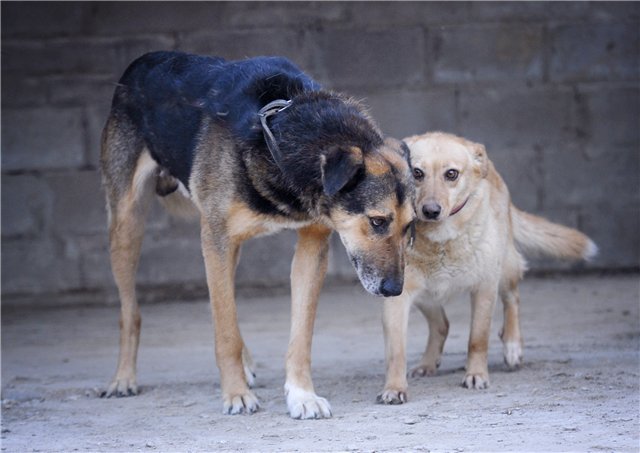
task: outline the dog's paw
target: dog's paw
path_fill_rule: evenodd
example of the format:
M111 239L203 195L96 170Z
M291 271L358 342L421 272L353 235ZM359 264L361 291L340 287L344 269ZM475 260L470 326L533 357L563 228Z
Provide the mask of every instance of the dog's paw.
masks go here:
M518 342L504 342L503 349L504 361L507 366L509 370L515 370L519 369L522 363L523 353L522 349L522 345Z
M489 379L488 374L484 373L467 373L462 384L464 388L473 389L487 389L489 386Z
M223 397L223 413L228 415L249 414L256 412L259 408L259 403L257 397L250 391L248 390L243 394L228 395Z
M138 389L135 378L115 378L110 384L107 389L99 395L103 398L109 398L113 396L118 397L123 397L134 396L138 394Z
M314 392L306 391L298 387L294 386L285 385L285 390L288 409L290 416L295 419L313 419L330 418L332 414L329 402L324 398L317 396Z
M416 367L411 370L410 376L413 377L435 376L440 365L440 361L438 361L434 364L422 363Z
M379 404L397 405L406 403L408 399L406 391L391 389L385 389L382 393L377 396L376 401Z

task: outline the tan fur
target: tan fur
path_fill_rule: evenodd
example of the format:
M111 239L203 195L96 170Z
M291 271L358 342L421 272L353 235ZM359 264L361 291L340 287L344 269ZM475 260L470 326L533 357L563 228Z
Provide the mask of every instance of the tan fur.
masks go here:
M181 183L178 190L166 196L159 197L159 200L162 205L171 215L188 220L196 220L201 216L197 208L191 200L187 191Z
M330 229L321 225L312 225L298 230L298 239L291 270L292 293L290 338L286 362L287 377L285 385L285 392L291 416L295 418L306 418L307 412L314 412L323 417L331 417L331 409L327 400L316 396L310 373L310 364L313 328L318 300L324 276L327 270Z
M397 269L404 269L405 253L404 253L407 242L404 237L404 229L414 218L413 208L407 203L401 206L398 205L394 195L382 201L373 209L367 212L365 216L354 216L344 211L336 210L333 215L333 220L337 226L349 233L341 235L344 245L361 251L364 258L383 273L392 273ZM375 241L371 241L369 217L391 217L395 219L386 238ZM367 277L361 277L362 284L367 286Z
M409 170L407 161L404 156L398 153L396 147L390 146L387 142L386 146L381 148L380 153L391 165L400 171L404 172Z
M384 174L390 171L390 167L389 167L388 163L379 156L368 156L364 160L365 167L368 172L375 176L379 176Z
M486 388L489 383L487 357L491 318L496 300L500 296L504 309L504 324L501 334L505 362L511 368L519 367L522 359L522 340L519 323L519 303L518 284L525 269L525 261L519 250L565 259L586 259L595 253L596 247L584 234L516 209L511 203L508 189L488 158L484 146L449 134L432 133L405 139L410 149L412 166L424 171L424 178L416 182L416 209L419 219L414 248L408 249L404 291L400 296L385 301L383 321L386 347L387 375L385 386L378 401L390 404L403 403L407 398L406 361L405 356L408 315L410 306L415 303L429 323L429 339L421 361L411 374L420 376L436 374L449 326L443 306L452 297L465 292L471 295L471 323L466 371L462 385L469 388ZM438 219L429 219L421 210L426 203L436 204L443 209ZM455 181L447 180L444 176L450 168L460 172Z
M253 412L258 408L258 401L254 394L249 390L244 369L243 358L244 343L238 328L236 306L234 302L234 287L235 271L240 245L237 241L213 240L215 228L203 217L201 224L202 245L213 316L215 327L215 344L216 360L220 370L220 379L223 392L223 404L232 414L244 411Z
M137 394L136 365L141 323L140 311L135 292L135 274L138 265L144 230L144 220L148 211L149 202L153 194L152 176L155 172L156 164L145 150L138 159L131 187L119 201L116 209L109 208L109 221L110 251L112 270L118 289L121 302L120 329L120 351L116 374L106 392L125 394Z
M351 158L354 163L362 162L364 157L363 154L362 149L356 146L349 146L348 149L351 155Z

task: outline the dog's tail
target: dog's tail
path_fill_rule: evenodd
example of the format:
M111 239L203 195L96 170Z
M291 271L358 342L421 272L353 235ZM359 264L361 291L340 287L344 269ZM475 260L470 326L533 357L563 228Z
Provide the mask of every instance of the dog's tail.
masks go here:
M561 225L553 223L541 217L530 214L511 206L511 217L515 242L525 255L553 257L568 260L584 260L588 261L594 257L598 251L596 244L588 237L577 230Z

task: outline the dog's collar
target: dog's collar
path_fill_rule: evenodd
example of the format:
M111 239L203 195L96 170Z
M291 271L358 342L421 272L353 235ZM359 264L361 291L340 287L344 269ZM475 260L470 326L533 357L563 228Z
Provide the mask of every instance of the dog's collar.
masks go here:
M270 152L277 166L282 170L282 155L274 136L267 124L267 119L271 116L283 111L291 105L293 101L278 99L280 100L275 100L262 107L258 113L262 127L265 141Z
M457 207L453 209L449 216L452 216L459 212L461 210L462 210L469 200L469 196L462 204Z

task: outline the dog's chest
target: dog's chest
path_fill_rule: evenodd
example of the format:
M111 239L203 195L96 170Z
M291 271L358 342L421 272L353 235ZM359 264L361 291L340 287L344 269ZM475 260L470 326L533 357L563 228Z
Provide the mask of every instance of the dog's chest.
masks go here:
M456 239L443 242L432 242L423 238L417 241L415 248L408 252L408 263L414 278L418 279L423 290L437 298L445 298L460 292L467 291L476 286L499 266L494 251L492 241L483 239L478 234L470 234L459 235Z

